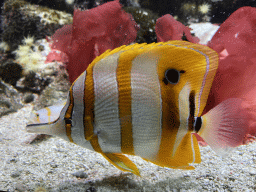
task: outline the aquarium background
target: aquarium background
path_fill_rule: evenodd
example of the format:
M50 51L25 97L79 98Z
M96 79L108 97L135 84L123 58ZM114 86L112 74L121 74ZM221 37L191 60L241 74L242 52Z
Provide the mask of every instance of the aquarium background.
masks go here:
M256 153L255 149L256 123L255 77L256 63L256 2L252 0L185 0L120 0L121 8L109 9L100 7L110 1L96 0L92 1L74 0L6 0L1 2L0 55L0 191L7 191L256 191ZM94 58L102 54L106 50L133 43L150 43L169 40L182 40L206 45L218 52L220 59L219 68L205 109L205 113L227 98L236 97L244 100L243 107L249 118L249 126L242 145L232 151L227 158L218 157L203 140L198 137L202 159L202 163L195 166L196 170L186 171L159 167L136 157L130 157L138 166L141 172L141 178L129 173L123 173L111 165L99 155L54 137L27 133L25 127L30 117L30 113L45 107L53 105L66 99L71 83L84 71ZM80 37L76 29L82 30ZM79 42L74 46L70 46L72 42ZM118 22L113 22L113 18L118 18ZM94 29L94 22L98 24Z

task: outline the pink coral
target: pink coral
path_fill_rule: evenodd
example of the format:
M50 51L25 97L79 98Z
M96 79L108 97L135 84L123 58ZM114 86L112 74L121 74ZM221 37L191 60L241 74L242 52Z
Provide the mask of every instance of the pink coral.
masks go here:
M67 63L68 62L68 58L66 54L65 53L58 50L52 49L51 51L47 56L45 63L53 62L54 61L58 61L63 63Z
M255 12L256 14L256 8L248 7L242 7L230 15L230 17L221 25L219 29L208 44L208 46L214 49L219 51L222 49L226 49L229 55L242 56L252 56L252 54L256 52L256 17Z
M163 42L171 40L182 40L182 36L185 35L188 40L193 43L198 43L199 41L200 40L196 37L193 37L190 32L191 29L185 26L181 23L173 18L170 14L166 14L158 19L157 20L155 28L156 36L157 34L157 39L159 42Z
M209 110L228 98L232 98L234 97L243 99L243 107L249 118L249 133L255 136L256 134L256 72L256 57L255 59L256 51L256 8L248 7L242 7L233 13L220 27L212 39L207 45L222 54L216 75L214 79L205 112Z
M108 49L113 49L122 45L128 44L132 42L136 39L137 31L136 24L131 15L123 11L118 1L112 1L92 9L83 11L76 9L74 10L73 23L72 25L68 25L56 31L52 38L53 38L53 48L60 50L66 53L69 57L69 61L67 68L70 77L70 81L73 82L87 67L93 60L97 56L101 54Z

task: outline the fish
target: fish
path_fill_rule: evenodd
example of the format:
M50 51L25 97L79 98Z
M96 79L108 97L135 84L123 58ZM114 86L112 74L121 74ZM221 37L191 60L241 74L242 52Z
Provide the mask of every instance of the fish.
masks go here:
M183 41L170 41L157 43L124 45L113 50L108 50L101 55L95 58L85 71L79 76L71 86L66 102L55 106L51 106L33 113L26 128L27 132L46 134L56 136L85 148L99 153L118 169L140 175L140 171L127 155L134 155L160 166L169 168L190 170L194 168L193 164L201 163L201 154L195 133L202 137L217 154L224 155L240 144L243 138L243 130L247 123L240 114L241 99L231 98L221 103L207 113L202 115L218 65L218 53L206 46Z

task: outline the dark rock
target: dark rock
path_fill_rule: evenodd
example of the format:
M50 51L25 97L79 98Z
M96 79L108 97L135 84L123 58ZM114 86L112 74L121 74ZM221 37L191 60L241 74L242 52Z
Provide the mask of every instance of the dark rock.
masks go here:
M13 158L8 161L11 163L16 163L17 161L17 159Z
M40 0L25 0L33 4L44 6L49 8L54 9L61 11L64 11L72 14L73 12L73 6L74 6L73 4L69 4L64 0L42 0L44 1Z
M0 64L0 77L7 83L11 84L11 85L15 86L17 81L21 78L22 74L22 66L17 63L13 62L15 61L11 59L9 59L4 62L5 63Z
M61 12L38 6L32 5L26 1L20 0L6 0L2 9L2 19L1 23L2 33L1 38L2 36L2 41L6 42L10 47L10 52L14 51L21 44L24 37L33 36L36 40L45 38L46 36L50 36L59 28L65 23L60 22L62 15L68 13ZM35 11L36 7L38 8L37 12L44 12L49 13L49 18L44 18L47 20L53 19L56 22L48 22L44 23L44 21L39 14L36 14ZM29 10L34 12L35 14L29 14ZM65 5L65 1L61 1L64 3ZM40 2L45 2L44 0Z
M6 83L0 79L0 117L7 114L12 112L16 112L19 109L23 107L23 105L21 101L21 95L13 86Z
M52 79L53 77L53 82L52 82L44 89L39 97L38 101L35 106L34 109L37 110L44 108L48 106L55 105L56 103L60 103L60 101L66 101L68 93L70 86L70 84L67 73L65 68L60 68L56 77L51 76Z
M96 192L96 188L92 186L87 189L86 190L85 192Z
M53 168L57 168L58 166L56 163L52 162L51 161L50 166Z
M22 1L15 0L13 1L9 0L7 1L6 1L3 7L2 22L2 27L3 31L2 36L2 40L10 45L10 51L13 51L18 48L18 45L21 44L22 40L29 35L32 36L38 36L38 29L37 24L41 22L39 17L28 17L25 13L20 10L21 7L25 6L26 2ZM40 37L42 38L41 34Z
M35 97L34 95L29 93L29 94L24 95L24 103L30 103L34 101Z
M158 15L153 13L153 12L148 9L144 9L137 7L125 7L124 10L128 13L132 14L133 17L136 23L138 24L139 28L137 35L136 42L139 43L150 43L157 42L157 40L155 30L156 19L158 19Z
M32 71L30 71L25 77L21 78L19 82L17 84L16 88L20 91L22 92L29 91L33 93L40 93L54 80L50 77L41 77L39 73L36 73Z

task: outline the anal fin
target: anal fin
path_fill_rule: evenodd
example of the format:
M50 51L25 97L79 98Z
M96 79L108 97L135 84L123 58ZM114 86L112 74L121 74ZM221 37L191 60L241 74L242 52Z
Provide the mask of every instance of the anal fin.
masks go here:
M174 169L181 169L190 170L195 168L189 164L194 163L200 163L201 161L201 157L197 139L196 138L194 134L191 133L193 132L188 132L183 138L180 143L176 150L175 154L173 156L172 150L167 153L168 152L163 150L163 154L162 152L159 153L157 159L151 162L156 164L160 166L167 167Z
M172 168L185 169L194 169L194 167L189 165L191 163L200 163L201 161L200 151L199 149L198 142L195 136L190 132L188 132L184 137L181 142L174 156L174 159L176 163L177 164L170 168Z
M140 173L137 167L129 158L124 155L115 153L102 153L103 156L111 163L116 167L121 170L126 172L130 172L135 174L139 176L140 176Z

